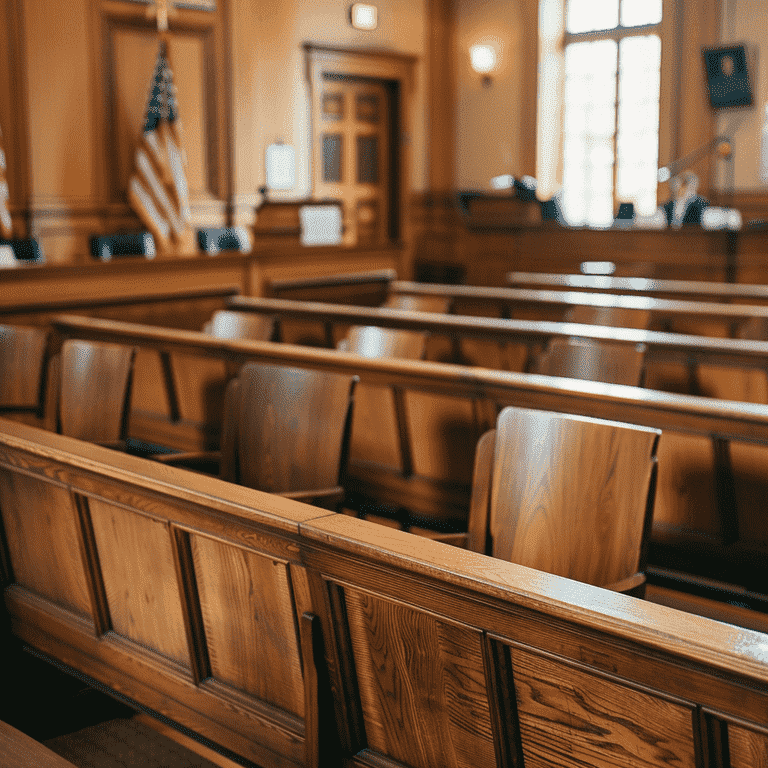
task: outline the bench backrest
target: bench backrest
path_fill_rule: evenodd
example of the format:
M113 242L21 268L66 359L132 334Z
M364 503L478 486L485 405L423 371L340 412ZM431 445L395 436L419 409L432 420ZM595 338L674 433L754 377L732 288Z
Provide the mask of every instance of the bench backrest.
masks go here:
M0 410L12 410L41 411L43 392L43 376L45 369L45 357L48 340L48 333L38 328L12 325L0 325Z
M722 301L739 300L768 302L768 286L756 284L676 280L636 277L614 277L599 275L535 273L523 272L509 272L506 277L507 283L513 287L540 288L561 288L571 290L602 291L619 294L661 296L676 298L695 299L709 301Z

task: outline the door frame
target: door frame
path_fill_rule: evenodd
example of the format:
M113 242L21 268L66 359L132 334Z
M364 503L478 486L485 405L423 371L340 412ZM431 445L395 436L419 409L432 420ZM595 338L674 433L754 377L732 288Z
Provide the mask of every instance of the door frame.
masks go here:
M356 78L368 78L384 81L385 85L393 89L396 97L392 112L393 126L391 149L396 160L393 176L389 231L398 235L391 239L391 244L411 242L408 192L411 175L412 116L415 85L415 70L418 58L412 55L385 51L338 47L305 42L303 46L305 57L305 74L309 90L310 114L309 151L311 194L315 195L314 145L320 139L315 134L315 127L318 122L314 113L325 73Z

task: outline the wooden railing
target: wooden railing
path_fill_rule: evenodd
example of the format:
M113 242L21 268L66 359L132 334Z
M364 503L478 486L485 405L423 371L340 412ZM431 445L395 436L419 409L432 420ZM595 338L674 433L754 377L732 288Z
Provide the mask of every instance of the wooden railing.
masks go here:
M547 765L578 766L754 766L768 756L768 636L662 607L378 526L9 422L0 419L0 486L4 597L14 636L55 662L265 768L343 765L445 767Z

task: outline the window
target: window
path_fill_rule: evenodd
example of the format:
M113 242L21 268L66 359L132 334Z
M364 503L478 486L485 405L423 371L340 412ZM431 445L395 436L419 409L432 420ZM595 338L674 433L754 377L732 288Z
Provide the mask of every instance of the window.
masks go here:
M662 0L566 0L565 8L562 173L563 187L563 213L570 225L608 226L612 223L616 202L632 202L639 213L652 213L656 207L658 154Z

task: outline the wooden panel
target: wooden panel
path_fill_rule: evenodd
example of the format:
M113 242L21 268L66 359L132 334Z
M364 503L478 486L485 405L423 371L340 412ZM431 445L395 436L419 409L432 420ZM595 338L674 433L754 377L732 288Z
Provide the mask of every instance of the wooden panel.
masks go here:
M597 585L607 585L632 576L639 568L648 493L658 433L644 428L523 409L507 408L499 415L490 517L494 556L527 566Z
M167 525L94 498L90 502L92 520L113 628L116 632L185 666L189 666L189 655L169 531Z
M38 742L4 722L0 722L0 768L17 768L21 766L35 766L35 768L74 768L73 764Z
M113 139L114 155L110 159L114 170L110 179L112 200L121 202L134 166L134 156L143 128L150 85L158 50L156 34L149 28L124 25L114 20L110 29L113 61L111 67L113 110L115 133ZM206 61L211 61L212 53L208 33L202 31L196 34L173 34L170 45L170 60L177 92L180 119L184 128L184 145L188 163L186 171L188 185L193 198L211 190L209 166L216 138L205 131L212 98L207 92Z
M401 460L398 436L398 427L392 390L386 387L359 385L356 389L351 438L350 461L363 461L397 469L401 469Z
M430 615L359 592L347 589L346 602L366 733L369 748L414 768L453 767L479 768L496 766L490 714L484 677L480 631L439 621Z
M111 96L113 100L114 128L113 143L115 152L111 159L113 171L109 180L112 199L116 201L121 198L120 192L127 189L129 178L134 168L134 154L141 136L152 74L155 66L158 48L156 35L147 29L125 28L119 27L113 30L111 43L114 57L113 86Z
M676 765L680 768L695 768L692 709L591 674L544 657L515 648L511 652L521 736L526 768L583 768L587 766L610 766L614 768L635 768Z
M768 768L768 734L755 732L734 724L728 724L728 737L731 768Z
M76 527L76 514L71 494L65 489L22 474L0 470L0 507L7 536L11 562L16 582L38 594L83 616L91 616L91 606L85 583L85 575Z
M407 393L406 398L409 432L412 436L413 464L416 473L426 477L437 478L459 484L471 484L474 449L481 432L475 422L473 406L471 400L418 393Z
M296 631L292 594L287 565L271 558L199 536L192 536L191 541L201 607L213 677L246 693L300 716L304 714L303 682Z

